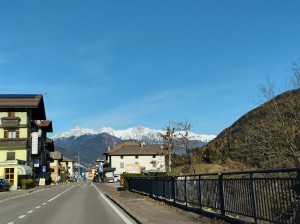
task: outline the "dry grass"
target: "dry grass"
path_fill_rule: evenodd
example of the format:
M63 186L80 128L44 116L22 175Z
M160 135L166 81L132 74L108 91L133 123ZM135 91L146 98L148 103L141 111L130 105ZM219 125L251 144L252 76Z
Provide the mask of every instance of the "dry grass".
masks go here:
M227 166L220 165L216 164L194 164L195 173L197 174L210 173L214 173L223 172L232 171L232 169L231 169ZM183 173L182 171L184 167L185 166L179 166L175 168L174 168L172 172L172 174L176 174L178 175L182 174L186 174L188 173ZM192 170L191 174L193 172Z

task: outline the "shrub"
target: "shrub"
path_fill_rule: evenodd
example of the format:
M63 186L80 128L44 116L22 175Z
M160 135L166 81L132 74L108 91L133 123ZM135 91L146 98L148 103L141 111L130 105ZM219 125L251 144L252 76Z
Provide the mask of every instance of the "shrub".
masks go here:
M136 174L132 173L123 173L122 175L124 179L124 188L125 190L129 190L129 179L132 177L143 177L150 176L148 177L153 176L167 176L167 173L163 172L151 172L147 173Z
M34 180L33 182L33 179L27 179L27 184L33 184Z
M21 182L22 185L26 185L27 184L27 180L26 179L22 179Z

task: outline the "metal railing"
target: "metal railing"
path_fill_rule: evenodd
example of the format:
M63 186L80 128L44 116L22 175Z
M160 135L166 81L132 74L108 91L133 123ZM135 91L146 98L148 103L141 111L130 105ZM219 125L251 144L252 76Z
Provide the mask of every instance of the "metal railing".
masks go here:
M131 177L129 180L129 189L132 191L146 194L152 197L193 208L199 211L203 211L227 218L232 218L255 223L265 222L276 223L289 223L291 224L300 223L300 168L293 168L291 169L283 169L235 172L174 176L152 177Z

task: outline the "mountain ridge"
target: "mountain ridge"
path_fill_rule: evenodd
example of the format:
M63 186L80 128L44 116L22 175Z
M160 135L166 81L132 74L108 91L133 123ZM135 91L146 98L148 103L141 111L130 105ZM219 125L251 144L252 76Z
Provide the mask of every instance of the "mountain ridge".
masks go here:
M115 130L109 127L103 127L97 130L92 129L88 128L81 128L78 126L74 127L76 128L70 130L70 131L59 133L53 136L52 139L55 140L61 138L76 137L74 138L79 137L83 135L94 135L106 133L111 135L112 136L119 138L122 140L133 140L142 141L146 139L149 141L154 142L161 142L160 132L161 133L165 132L162 130L158 130L152 129L142 126L137 126L133 127L123 130ZM197 134L193 132L190 132L189 137L190 135L190 140L196 140L201 141L207 143L212 140L216 137L215 135Z
M65 155L67 155L72 159L77 161L77 156L80 155L81 161L89 165L93 164L98 157L102 157L104 152L108 150L108 148L113 148L120 144L124 142L129 141L145 142L145 144L158 144L163 142L163 140L160 136L161 131L151 129L140 126L138 126L124 130L115 130L111 128L103 128L96 130L85 128L81 128L77 126L75 129L71 129L69 132L59 133L52 138L58 151L59 151ZM191 136L190 141L195 147L204 145L216 136L210 135L199 135L191 132Z

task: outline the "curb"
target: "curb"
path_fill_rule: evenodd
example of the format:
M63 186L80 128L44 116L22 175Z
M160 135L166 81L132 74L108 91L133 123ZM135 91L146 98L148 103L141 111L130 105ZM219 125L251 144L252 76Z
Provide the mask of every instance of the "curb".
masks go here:
M139 220L139 219L134 216L129 212L118 202L107 194L105 192L105 196L109 199L121 209L129 216L134 220L135 220L136 223L141 224L143 223Z

